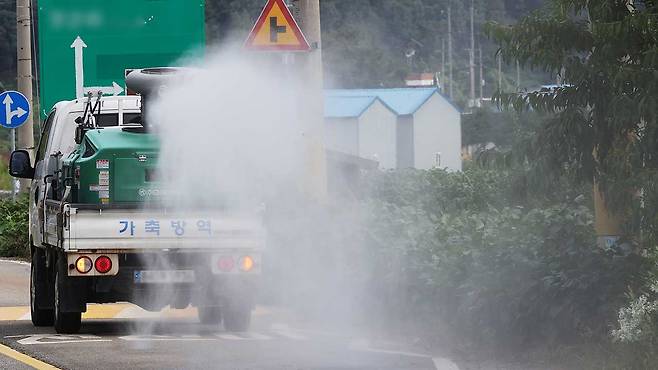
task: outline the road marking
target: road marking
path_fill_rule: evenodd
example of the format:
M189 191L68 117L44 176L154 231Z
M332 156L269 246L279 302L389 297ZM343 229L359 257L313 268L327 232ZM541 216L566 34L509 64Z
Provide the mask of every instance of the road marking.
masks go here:
M436 369L437 370L459 370L459 367L453 362L447 359L443 358L438 358L434 357L436 358L432 358L432 360Z
M59 370L58 368L44 362L12 349L9 347L0 344L0 353L15 360L39 370Z
M222 339L229 340L243 340L248 339L234 334L216 334L216 336Z
M296 340L306 340L306 337L289 328L288 325L280 323L276 323L271 325L271 330L278 335L289 339Z
M406 356L411 357L415 357L431 359L436 370L459 370L459 367L453 362L445 358L433 357L430 355L411 352L370 348L366 340L358 340L352 342L348 347L350 350L366 352L386 354Z
M15 260L11 259L0 258L0 262L5 262L17 264L25 266L30 266L30 262L23 261L19 260Z
M29 307L23 306L18 307L0 307L0 320L5 321L11 321L25 319L27 314L27 320L31 319L30 318L30 311Z
M19 335L5 336L5 338L24 338L16 341L22 345L48 344L63 344L70 343L93 342L109 342L113 340L109 339L103 339L102 337L94 335L72 335L50 334L34 334L30 335Z
M117 338L128 341L184 341L209 341L216 340L216 338L210 337L203 337L195 335L169 336L167 335L130 335L126 336L122 336Z
M87 312L82 314L82 319L137 319L148 318L197 319L197 309L191 306L184 309L173 309L167 306L163 310L154 312L148 311L130 303L115 303L113 304L87 304ZM17 306L13 307L0 307L0 321L28 321L31 319L29 306ZM258 305L253 312L253 316L260 316L270 314L269 310Z
M245 336L249 338L247 339L262 340L269 340L273 339L273 338L267 335L258 333L247 332L241 334Z

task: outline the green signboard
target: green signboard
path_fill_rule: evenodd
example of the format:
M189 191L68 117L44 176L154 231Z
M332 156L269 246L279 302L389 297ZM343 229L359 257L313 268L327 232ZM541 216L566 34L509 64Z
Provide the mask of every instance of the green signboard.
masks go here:
M205 46L205 0L38 0L38 21L40 109L43 117L57 101L72 100L76 98L76 54L83 59L83 87L112 87L114 83L124 88L125 69L177 65L186 57L202 54ZM83 41L75 43L77 52L73 46L77 36Z

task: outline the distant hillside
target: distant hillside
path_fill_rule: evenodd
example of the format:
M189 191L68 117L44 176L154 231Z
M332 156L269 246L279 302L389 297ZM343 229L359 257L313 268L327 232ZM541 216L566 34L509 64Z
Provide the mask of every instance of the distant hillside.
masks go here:
M447 5L452 2L454 42L454 65L455 97L459 102L464 103L468 85L469 9L470 1L464 0L321 0L325 68L328 87L359 87L400 86L408 72L441 72L442 44L445 40L447 50ZM259 14L266 0L207 0L207 32L209 42L215 43L223 41L230 35L243 39ZM15 87L15 0L0 0L0 56L0 82L7 87ZM477 34L484 20L494 20L512 23L521 16L541 6L544 0L475 0ZM486 79L485 96L490 95L497 82L497 66L494 55L496 47L482 37L478 37L478 45L482 43ZM545 81L544 76L524 71L521 85L529 86ZM505 66L504 86L515 87L516 74L514 69ZM410 58L405 57L412 49L414 56Z
M400 86L408 72L441 72L443 41L447 52L447 7L452 4L454 65L453 71L455 98L460 104L465 102L469 87L468 52L470 45L470 0L321 0L324 58L327 87L361 87ZM544 0L475 0L476 48L482 45L486 85L483 94L488 97L497 86L497 63L495 59L496 47L480 33L481 25L488 20L513 23L522 16L538 8L543 4ZM214 42L224 40L229 34L244 38L262 8L265 0L207 0L208 39ZM546 81L546 76L529 71L522 71L522 86L532 86ZM516 87L516 71L514 66L504 66L503 86L509 88ZM407 57L412 49L414 57Z

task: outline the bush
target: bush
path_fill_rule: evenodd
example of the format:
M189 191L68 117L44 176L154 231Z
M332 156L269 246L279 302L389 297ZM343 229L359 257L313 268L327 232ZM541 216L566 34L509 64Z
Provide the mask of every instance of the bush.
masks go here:
M0 256L7 257L16 257L29 258L30 252L29 247L28 224L28 197L22 197L15 201L10 199L0 200Z
M470 168L461 173L449 173L442 171L402 171L378 175L371 183L371 193L366 202L369 217L365 231L367 247L380 263L373 270L370 281L373 298L379 305L388 307L391 314L423 320L439 316L451 322L456 330L483 344L490 343L517 345L535 342L562 344L586 338L606 339L616 318L616 310L623 305L627 287L637 285L640 278L636 273L644 261L635 255L626 256L596 247L592 211L581 189L564 184L549 194L534 194L531 189L519 187L521 177L511 171Z

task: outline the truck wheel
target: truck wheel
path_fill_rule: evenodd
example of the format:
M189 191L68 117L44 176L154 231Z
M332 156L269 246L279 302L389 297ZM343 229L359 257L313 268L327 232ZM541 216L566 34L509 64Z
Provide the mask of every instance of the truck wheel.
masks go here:
M54 327L57 333L64 334L73 334L78 332L81 326L81 312L62 312L61 309L63 305L63 298L64 296L63 291L65 287L63 278L65 273L61 267L59 261L55 269L54 296Z
M229 306L224 313L224 327L227 331L240 332L246 331L250 328L251 314L251 308L248 306L237 306L233 307Z
M37 307L37 302L42 300L46 297L50 296L51 291L46 278L45 251L36 247L32 255L30 281L30 302L31 320L34 326L48 326L53 325L54 319L54 309L42 309Z
M216 306L201 306L197 308L198 310L198 314L199 320L202 324L206 324L219 325L222 319L222 315L221 308Z

